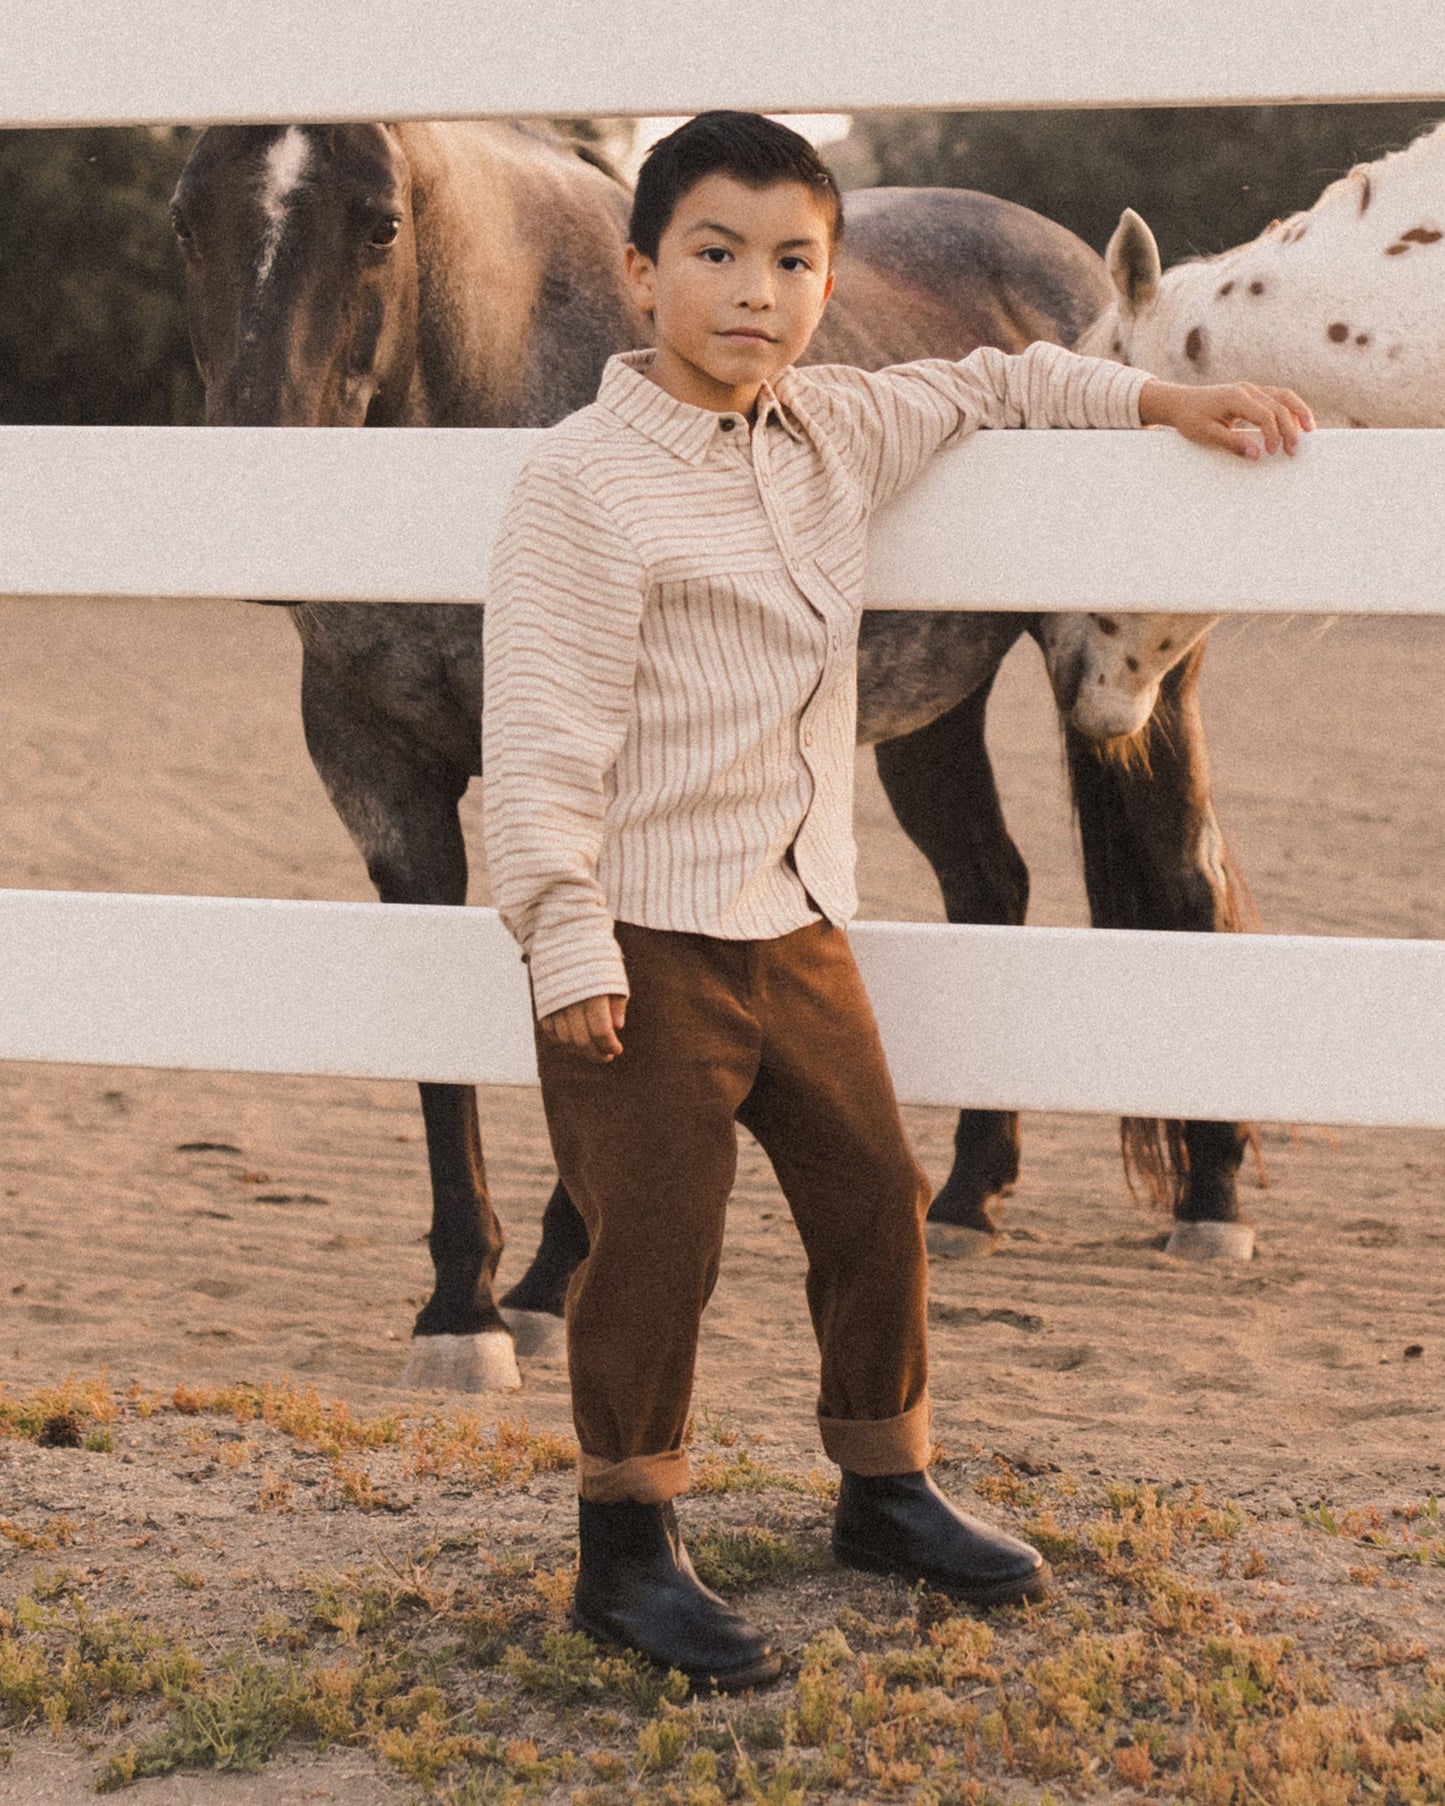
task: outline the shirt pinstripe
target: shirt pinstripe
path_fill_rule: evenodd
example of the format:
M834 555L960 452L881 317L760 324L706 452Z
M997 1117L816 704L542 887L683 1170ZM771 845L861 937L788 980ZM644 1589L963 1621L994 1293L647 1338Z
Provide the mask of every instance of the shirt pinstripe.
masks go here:
M819 916L844 924L856 909L852 809L857 647L868 515L920 473L933 453L980 427L1135 427L1145 373L1038 342L1017 358L986 348L960 361L926 360L869 373L845 365L789 369L760 393L755 422L678 402L645 376L650 350L611 358L594 403L559 424L525 466L505 508L492 563L484 630L484 838L495 902L528 959L539 1018L587 996L628 991L614 920L743 940L782 935Z

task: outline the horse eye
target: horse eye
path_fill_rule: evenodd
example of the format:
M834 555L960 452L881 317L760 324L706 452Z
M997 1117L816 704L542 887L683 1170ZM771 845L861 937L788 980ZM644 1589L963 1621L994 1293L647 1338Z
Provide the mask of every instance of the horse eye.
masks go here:
M379 248L386 248L395 243L399 235L401 223L400 216L388 216L374 226L369 239L370 244Z
M193 235L191 229L178 209L172 208L170 216L170 222L175 235L182 244L190 244Z

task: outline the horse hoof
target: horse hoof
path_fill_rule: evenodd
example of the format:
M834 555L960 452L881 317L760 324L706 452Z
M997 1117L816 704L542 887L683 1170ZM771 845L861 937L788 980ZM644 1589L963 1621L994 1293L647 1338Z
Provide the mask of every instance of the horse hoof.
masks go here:
M940 1259L977 1259L995 1254L999 1241L998 1233L966 1226L928 1221L925 1225L926 1244L929 1256Z
M553 1358L566 1356L565 1324L562 1317L549 1312L502 1308L500 1314L512 1333L516 1353L527 1358Z
M496 1330L474 1335L445 1334L414 1337L401 1385L418 1390L434 1388L467 1393L505 1392L519 1390L522 1384L511 1335Z
M1255 1250L1255 1233L1252 1225L1240 1222L1193 1221L1176 1223L1166 1245L1166 1252L1189 1259L1246 1261L1252 1258Z

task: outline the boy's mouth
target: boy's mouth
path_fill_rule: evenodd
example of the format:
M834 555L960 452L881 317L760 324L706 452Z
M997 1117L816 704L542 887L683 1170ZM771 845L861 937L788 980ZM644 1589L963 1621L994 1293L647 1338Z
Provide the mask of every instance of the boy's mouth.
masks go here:
M770 343L776 342L770 335L756 329L730 329L721 333L720 336L744 341Z

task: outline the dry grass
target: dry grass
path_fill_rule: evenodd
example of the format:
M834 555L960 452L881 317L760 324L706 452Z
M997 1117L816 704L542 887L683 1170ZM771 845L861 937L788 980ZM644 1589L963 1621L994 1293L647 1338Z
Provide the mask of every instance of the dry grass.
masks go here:
M1322 1500L1292 1524L1261 1522L1227 1500L974 1463L963 1474L994 1516L1041 1544L1060 1576L1052 1601L975 1620L941 1596L836 1570L827 1552L828 1480L776 1466L725 1425L696 1426L710 1489L686 1508L690 1544L701 1573L769 1622L790 1620L793 1652L784 1683L756 1699L690 1701L680 1678L594 1647L565 1627L573 1560L566 1545L488 1549L485 1507L477 1531L292 1576L263 1610L234 1602L225 1637L192 1635L173 1615L213 1600L221 1583L157 1545L152 1587L112 1610L96 1567L44 1568L45 1555L89 1553L72 1519L0 1523L0 1725L84 1737L103 1791L182 1768L256 1769L288 1745L365 1748L424 1798L456 1806L533 1801L784 1806L847 1796L945 1806L1081 1800L1198 1806L1420 1806L1445 1799L1445 1668L1420 1639L1348 1635L1335 1606L1370 1589L1432 1586L1445 1557L1445 1531L1435 1499L1344 1511ZM362 1417L292 1385L115 1397L102 1378L22 1400L0 1399L0 1434L39 1443L44 1425L69 1416L83 1433L68 1461L110 1461L83 1434L105 1426L122 1445L143 1424L156 1451L210 1462L220 1483L255 1490L257 1510L302 1517L283 1472L288 1445L322 1458L332 1478L327 1511L371 1515L398 1474L419 1488L459 1485L523 1511L535 1480L571 1466L571 1447L508 1422L489 1430L467 1412ZM1334 1589L1301 1590L1289 1625L1280 1624L1276 1571L1331 1565Z

